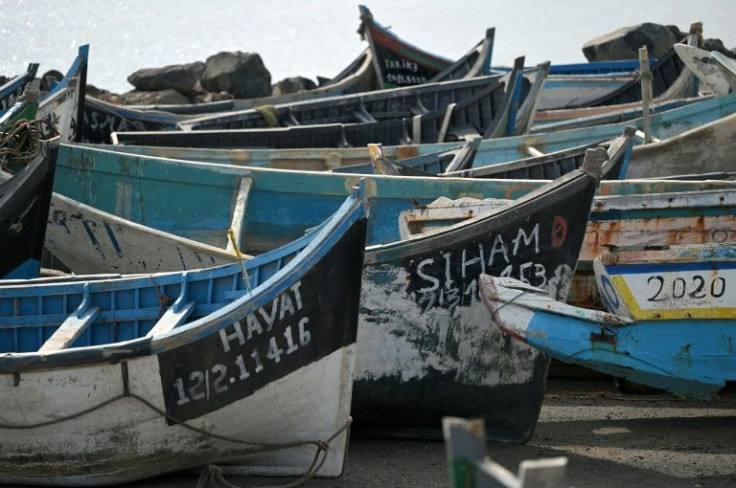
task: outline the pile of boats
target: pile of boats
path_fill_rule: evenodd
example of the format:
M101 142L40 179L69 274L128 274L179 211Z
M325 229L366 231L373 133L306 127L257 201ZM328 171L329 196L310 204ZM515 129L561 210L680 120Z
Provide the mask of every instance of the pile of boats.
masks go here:
M121 107L85 96L88 47L83 45L66 76L43 94L34 80L38 64L0 88L0 160L4 182L0 186L0 472L8 484L113 484L184 469L221 465L217 473L338 476L343 470L350 431L380 436L439 437L444 416L484 418L487 438L521 444L531 438L539 415L551 357L690 397L709 400L736 377L734 342L736 235L736 130L736 70L732 61L698 49L698 29L667 55L646 65L653 77L640 77L638 61L526 68L522 57L510 69L491 66L494 28L464 57L454 62L420 50L375 22L369 10L361 6L361 33L370 46L342 74L315 90L263 101L241 100L169 107ZM641 85L654 78L651 101Z

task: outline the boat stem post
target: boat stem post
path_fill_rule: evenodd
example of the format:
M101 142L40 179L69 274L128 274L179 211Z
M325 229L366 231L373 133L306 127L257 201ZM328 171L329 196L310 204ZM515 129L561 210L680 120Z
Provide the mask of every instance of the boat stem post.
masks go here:
M639 49L640 73L643 110L643 119L645 139L644 140L644 144L652 142L651 131L650 108L652 94L652 74L649 68L649 64L647 47L645 45Z

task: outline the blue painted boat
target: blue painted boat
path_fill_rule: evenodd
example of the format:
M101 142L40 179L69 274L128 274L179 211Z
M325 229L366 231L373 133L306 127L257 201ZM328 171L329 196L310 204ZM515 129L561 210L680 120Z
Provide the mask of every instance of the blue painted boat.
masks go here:
M488 325L478 322L479 304L474 294L477 274L494 253L494 267L506 263L499 269L541 283L541 276L555 284L557 264L545 264L545 244L540 240L540 255L535 254L533 231L538 214L511 211L517 202L498 213L461 223L436 233L405 240L399 236L398 213L435 200L439 195L517 197L548 183L541 181L498 181L463 179L435 179L365 176L371 211L369 222L359 330L359 348L353 407L354 418L376 434L436 435L441 415L488 416L490 437L524 442L534 427L541 397L528 394L545 381L546 361L513 348L499 335L488 336ZM307 230L335 208L347 189L360 180L360 176L262 169L184 162L121 154L87 147L63 145L56 190L65 195L135 222L225 248L227 229L234 228L240 248L258 253ZM601 182L603 192L627 194L637 191L674 191L692 187L733 188L733 182L635 182ZM524 222L522 238L517 227L493 248L499 214L513 222ZM104 222L90 228L104 253L114 252ZM562 203L561 215L569 222L580 222L565 212L584 211L580 194ZM553 218L540 221L539 239L550 237ZM548 212L558 211L558 204L544 204L538 191L533 199ZM578 169L555 184L583 177ZM446 288L445 266L449 261L452 283ZM585 232L582 224L568 224L568 237L571 228ZM517 400L522 397L529 399L521 411ZM418 266L429 258L435 264ZM501 256L506 248L509 262Z
M326 222L295 242L241 264L191 271L107 279L100 277L53 282L5 282L0 289L0 374L10 379L0 386L0 470L5 484L107 485L121 483L213 463L224 464L241 474L338 476L342 471L346 452L357 323L367 219L364 191L356 191ZM27 467L33 456L33 470Z
M638 132L626 177L630 179L719 171L729 172L733 170L732 155L736 148L736 140L731 137L736 123L736 92L725 96L707 99L681 107L651 115L653 142L644 146ZM643 131L643 119L634 119L627 122L545 133L481 141L473 160L472 169L475 177L482 176L487 166L521 160L533 156L538 156L585 145L620 135L628 125ZM462 145L433 144L416 146L417 156L460 150ZM413 160L402 160L402 164L430 172L437 172L437 167L434 163L424 166L428 158L417 157ZM364 164L338 170L366 174L372 173L371 164ZM384 148L389 157L394 149Z
M0 170L0 211L0 279L29 278L37 277L39 273L58 152L58 138L51 141L38 141L39 128L30 123L10 127L17 136L0 148L2 165L20 164L24 165L12 176ZM14 150L24 156L23 158L5 156L7 150ZM36 141L34 145L19 143L24 138ZM1 132L2 136L7 136L8 132Z
M562 361L583 366L610 375L672 392L676 394L707 401L714 400L719 390L736 379L736 357L732 345L736 331L733 308L728 303L704 314L692 315L691 303L677 303L675 309L661 308L661 315L649 314L648 318L632 319L609 313L570 306L547 297L545 292L516 280L501 279L485 275L481 279L481 295L490 315L489 319L506 333ZM718 269L726 270L730 279L734 262L733 245L727 244L716 252L720 259L710 259L702 263L693 262L690 258L701 251L686 248L687 260L660 260L650 264L622 266L636 273L646 267L650 277L660 277L649 282L656 294L658 284L668 276L675 289L658 292L671 295L679 293L678 280L687 281L683 286L686 291L707 294L711 291L705 284L706 275ZM617 299L624 300L614 282L607 281L607 303L614 305ZM712 273L715 293L725 293L725 278L720 282L718 273ZM696 276L705 282L701 291L700 286ZM713 257L712 246L706 253ZM647 300L649 294L637 300Z
M435 175L445 177L477 177L499 179L554 179L581 166L587 150L596 147L601 147L608 151L609 160L618 162L616 167L611 168L602 175L603 179L620 179L627 173L635 129L629 126L620 137L579 147L513 162L497 164L475 170L466 168L471 167L480 141L476 139L466 144L460 151L423 156L406 160L408 165L393 161L380 155L372 158L373 169L375 174L430 177ZM418 169L417 165L431 170L431 172ZM420 164L413 164L419 157L423 160ZM376 149L380 151L380 146Z
M10 109L17 101L20 96L23 92L28 82L32 81L35 77L39 64L35 63L30 63L27 68L26 72L14 77L3 84L0 88L0 112Z

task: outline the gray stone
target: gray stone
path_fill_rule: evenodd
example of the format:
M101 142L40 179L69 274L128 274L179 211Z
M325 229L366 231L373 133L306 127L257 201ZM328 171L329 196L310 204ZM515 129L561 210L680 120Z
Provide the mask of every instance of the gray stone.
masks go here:
M597 37L585 43L582 50L584 55L590 62L638 59L638 50L646 44L649 58L657 58L663 56L677 42L681 40L676 38L670 29L663 25L651 23L644 23L637 25L623 28L605 35Z
M88 96L111 103L118 104L123 104L122 96L104 89L98 88L91 84L86 84L86 96Z
M230 93L224 92L207 92L195 95L193 98L193 103L206 103L233 99L233 97Z
M238 51L236 52L221 52L207 58L205 71L202 77L202 85L207 91L214 92L226 91L236 98L251 98L267 96L271 95L271 74L265 67L258 53L246 53Z
M289 77L278 82L272 86L272 95L277 96L309 90L316 88L317 85L310 79L302 77Z
M200 92L201 88L200 79L205 69L205 64L201 62L189 63L191 64L173 65L157 68L147 68L138 70L130 75L127 79L137 90L146 91L157 91L169 89L173 89L183 94L187 95Z
M177 104L185 104L190 103L189 99L176 90L172 89L164 89L166 90L152 91L145 91L133 90L122 95L122 100L124 104L133 105L154 105Z

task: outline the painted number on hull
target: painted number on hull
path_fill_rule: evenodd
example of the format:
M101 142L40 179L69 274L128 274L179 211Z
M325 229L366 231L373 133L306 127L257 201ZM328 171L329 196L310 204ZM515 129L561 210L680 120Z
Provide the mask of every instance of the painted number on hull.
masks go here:
M281 363L282 359L308 346L312 340L312 334L309 328L309 317L301 317L296 324L287 326L279 331L278 322L289 319L301 311L303 307L299 282L274 300L270 308L262 307L247 316L245 320L235 322L231 327L219 330L222 348L222 357L229 360L216 364L205 370L195 370L173 379L173 387L177 396L177 405L183 405L192 401L203 400L209 401L213 396L224 393L233 385L268 371L271 364ZM271 333L256 347L248 347L254 338Z
M721 276L705 277L695 274L688 277L678 277L667 283L664 277L660 275L656 275L650 276L647 280L650 290L647 300L651 302L686 299L699 299L711 297L715 298L719 298L723 296L726 290L726 279Z

